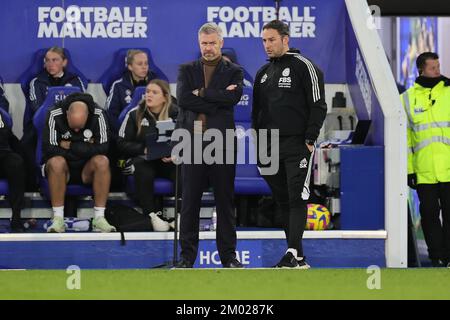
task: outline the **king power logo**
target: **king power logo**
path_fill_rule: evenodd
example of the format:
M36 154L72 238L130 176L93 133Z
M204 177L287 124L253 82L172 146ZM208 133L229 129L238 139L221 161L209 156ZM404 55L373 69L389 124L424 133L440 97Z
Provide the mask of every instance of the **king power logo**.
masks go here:
M66 8L60 7L38 7L38 26L37 37L40 38L147 38L147 16L148 12L147 7L82 7L73 5Z
M217 23L221 28L223 32L223 37L228 38L259 38L261 35L262 27L267 23L273 20L277 19L275 7L251 7L239 6L234 8L230 6L212 6L207 8L207 21ZM307 6L303 7L293 6L291 7L280 7L279 14L279 20L281 20L289 25L290 33L291 38L316 38L316 18L314 15L316 8L315 6Z

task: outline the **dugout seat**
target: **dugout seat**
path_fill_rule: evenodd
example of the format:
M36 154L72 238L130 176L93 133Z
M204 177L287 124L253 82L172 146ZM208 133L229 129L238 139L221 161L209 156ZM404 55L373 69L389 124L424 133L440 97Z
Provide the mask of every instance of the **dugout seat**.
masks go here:
M149 69L154 72L157 76L157 78L168 81L168 78L162 71L154 62L151 52L148 48L122 48L115 52L112 62L110 66L103 74L99 79L98 83L101 83L106 94L108 97L113 82L121 78L127 67L126 58L128 50L133 49L141 50L147 53L149 65Z

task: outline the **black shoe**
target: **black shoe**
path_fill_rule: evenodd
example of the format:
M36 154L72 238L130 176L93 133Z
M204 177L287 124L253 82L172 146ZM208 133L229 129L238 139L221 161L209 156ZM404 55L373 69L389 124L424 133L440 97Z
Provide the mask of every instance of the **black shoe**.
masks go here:
M297 259L297 263L298 263L300 269L309 269L311 268L309 264L306 261L306 257L302 257L304 258Z
M226 268L244 268L244 265L237 260L236 258L232 258L232 259L227 262L228 263L223 264L223 267Z
M12 220L10 224L10 228L12 233L21 233L25 232L25 229L21 221L19 220Z
M178 269L185 268L193 268L193 264L184 259L181 260L177 263L175 264L174 268Z
M431 263L433 268L443 268L447 267L447 263L444 261L440 259L431 259Z
M277 268L288 268L299 269L300 267L298 262L296 258L291 252L287 252L282 258L274 267Z

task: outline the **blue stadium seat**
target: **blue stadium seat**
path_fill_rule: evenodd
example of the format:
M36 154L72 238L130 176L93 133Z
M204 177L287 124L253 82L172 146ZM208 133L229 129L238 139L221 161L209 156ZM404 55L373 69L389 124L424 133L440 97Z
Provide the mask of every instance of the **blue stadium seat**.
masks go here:
M8 112L7 113L4 109L0 108L0 113L2 120L4 124L12 129L13 124L12 119ZM0 179L0 195L8 195L9 193L9 187L8 183L6 179Z
M38 172L41 172L40 168L42 157L42 133L44 128L48 110L57 102L63 99L68 95L75 92L79 92L82 90L77 87L67 87L50 87L45 101L35 114L33 118L33 123L36 129L38 135L37 139L36 160L36 164L39 168ZM66 195L92 195L92 189L90 186L80 185L67 185ZM39 176L39 182L41 191L45 196L49 198L49 189L48 180L40 175Z
M250 127L250 122L236 122L236 128L238 140L237 161L235 183L235 195L270 195L271 191L265 180L261 177L256 164L256 152L253 137L250 135L243 135Z
M234 49L234 48L225 47L223 48L222 49L222 54L228 56L232 61L233 62L239 65L240 65L238 59L237 60L237 55ZM243 66L242 67L244 74L244 85L250 87L252 87L254 82L253 78Z
M43 48L36 51L32 58L30 66L20 75L18 81L26 98L29 94L29 85L32 79L38 75L44 68L44 61L45 55L49 48ZM70 72L79 76L83 83L86 89L89 81L83 74L74 64L71 57L69 50L64 47L64 51L68 61L66 68L66 70Z
M256 152L253 137L249 134L245 135L245 131L251 128L251 113L253 94L253 89L250 87L244 87L242 96L240 102L235 106L234 113L234 119L236 124L236 128L238 140L237 160L235 184L235 194L240 195L270 195L271 193L270 189L265 180L261 177L256 164Z
M163 178L155 178L154 183L154 194L156 195L169 196L174 195L174 185L169 179ZM127 176L126 185L126 189L125 189L127 194L134 194L135 192L135 185L134 176Z
M101 83L107 96L113 83L113 82L121 78L127 67L126 62L127 51L131 49L136 49L141 50L147 53L148 58L149 62L149 69L155 73L159 79L168 81L168 77L163 73L161 69L156 66L152 57L151 51L147 48L123 48L118 50L115 54L112 62L110 66L99 79L99 83Z

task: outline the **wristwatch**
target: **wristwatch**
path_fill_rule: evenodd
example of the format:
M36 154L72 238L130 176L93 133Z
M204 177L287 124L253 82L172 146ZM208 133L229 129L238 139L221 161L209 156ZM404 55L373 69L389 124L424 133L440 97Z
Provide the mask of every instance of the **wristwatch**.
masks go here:
M307 145L314 146L315 145L315 141L310 139L306 139L305 142Z

